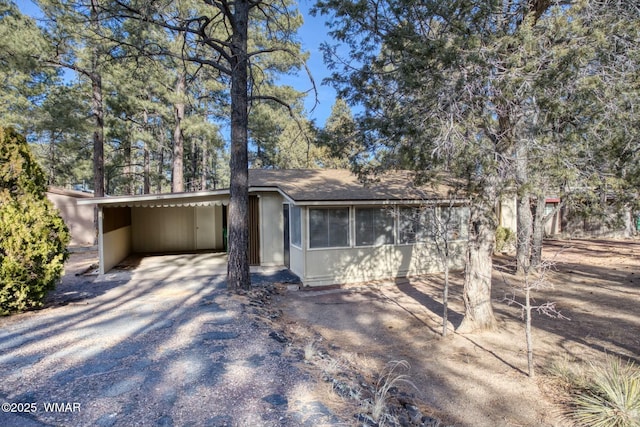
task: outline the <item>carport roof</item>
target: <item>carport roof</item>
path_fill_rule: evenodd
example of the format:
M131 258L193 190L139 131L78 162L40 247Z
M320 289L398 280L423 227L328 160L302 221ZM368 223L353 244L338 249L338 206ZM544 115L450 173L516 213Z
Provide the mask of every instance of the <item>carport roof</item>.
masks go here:
M215 190L185 193L147 194L145 195L111 196L78 200L78 204L96 204L111 207L165 207L188 206L198 206L227 205L229 197L229 189Z
M446 201L454 199L463 200L463 195L454 196L453 186L442 184L415 186L412 173L408 171L396 171L387 173L379 177L375 181L362 183L354 173L344 169L250 169L249 174L249 192L271 191L278 192L291 201L298 204L333 204L343 202L355 202L359 203L374 202L401 202ZM186 206L228 205L229 189L216 190L182 193L155 194L93 198L79 200L77 204L95 204L114 207L161 207Z

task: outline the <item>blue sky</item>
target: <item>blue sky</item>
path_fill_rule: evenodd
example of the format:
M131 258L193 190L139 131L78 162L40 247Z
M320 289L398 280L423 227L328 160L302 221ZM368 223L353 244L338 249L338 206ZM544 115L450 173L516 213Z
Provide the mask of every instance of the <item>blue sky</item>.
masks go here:
M315 108L314 112L310 114L310 118L315 119L318 126L323 126L330 113L336 97L336 93L334 89L327 85L322 85L322 80L330 74L323 62L323 56L319 46L325 41L329 40L324 22L327 20L327 16L310 16L309 10L315 2L315 0L299 0L299 8L304 18L304 23L299 32L299 37L302 42L304 50L310 52L310 57L307 63L317 86L319 104ZM297 84L291 84L299 90L311 88L306 75L301 75ZM312 93L307 98L306 106L308 110L313 107L314 100Z
M336 93L330 86L322 85L322 80L330 74L323 62L323 56L319 48L322 42L328 39L327 30L324 24L326 17L320 16L313 17L308 13L316 0L299 0L299 8L304 18L304 23L298 34L303 46L303 50L310 52L310 57L307 63L315 82L318 93L318 104L313 112L309 112L309 118L315 119L317 126L323 127L335 101ZM281 80L283 84L288 84L301 91L307 91L312 87L305 71L301 71L297 76L284 76ZM36 5L30 0L17 0L17 5L23 13L37 17L39 11ZM315 101L312 90L308 95L305 103L306 109L310 111Z

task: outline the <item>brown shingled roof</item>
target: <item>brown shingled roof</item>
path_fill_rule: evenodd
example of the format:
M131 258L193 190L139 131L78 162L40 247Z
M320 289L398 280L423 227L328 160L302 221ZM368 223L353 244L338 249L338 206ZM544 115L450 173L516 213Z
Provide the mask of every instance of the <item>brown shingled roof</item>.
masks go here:
M434 186L429 185L421 186L415 186L412 173L408 171L397 171L389 172L381 176L374 182L362 183L354 173L344 169L291 169L287 170L261 169L250 169L249 174L249 187L277 187L289 197L297 202L326 201L388 201L415 200L447 200L451 198L452 188L442 184Z

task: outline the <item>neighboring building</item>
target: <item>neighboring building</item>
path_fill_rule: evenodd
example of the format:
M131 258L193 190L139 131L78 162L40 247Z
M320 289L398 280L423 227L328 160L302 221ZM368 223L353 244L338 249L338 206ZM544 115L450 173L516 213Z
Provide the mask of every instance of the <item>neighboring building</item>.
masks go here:
M47 191L47 197L59 211L61 216L69 229L71 236L70 246L90 246L95 245L97 233L95 222L94 206L90 205L79 205L77 201L89 199L93 200L92 194L85 192L64 189L56 187L49 187Z
M451 196L452 189L443 185L437 188L415 187L409 172L390 173L367 185L360 183L355 175L345 170L250 170L249 194L250 250L249 256L251 265L286 266L301 279L305 287L360 282L443 271L434 240L434 221L440 223L447 220L446 235L450 243L453 267L462 269L467 239L468 210L465 198ZM98 205L100 273L106 272L131 253L189 252L203 250L226 251L226 237L228 189L191 193L109 197L82 200L81 205Z
M567 206L563 206L560 210L559 218L562 225L562 237L567 238L629 238L635 234L635 219L631 210L620 206L616 204L612 197L603 202L604 207L600 206L593 210L599 211L599 214L590 216L586 215L582 212Z
M588 216L580 211L564 205L559 197L545 197L545 217L552 214L544 225L545 231L545 237L576 238L627 238L634 234L636 226L636 219L630 210L625 210L615 205L613 198L607 198L605 208L599 207L595 210L605 211L599 215L592 214ZM496 206L496 214L500 225L517 233L517 212L515 195L504 195Z

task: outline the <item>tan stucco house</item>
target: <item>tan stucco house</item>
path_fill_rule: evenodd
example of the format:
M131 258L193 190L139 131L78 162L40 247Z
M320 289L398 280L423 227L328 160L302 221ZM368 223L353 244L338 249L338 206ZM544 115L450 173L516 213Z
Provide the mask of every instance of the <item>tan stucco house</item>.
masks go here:
M385 175L375 182L363 184L348 170L249 170L250 264L266 266L285 266L302 279L303 286L317 286L360 282L422 274L439 271L443 268L436 248L434 224L446 225L439 237L446 236L451 248L453 267L462 268L467 238L468 209L465 198L452 196L451 189L444 185L435 188L414 186L409 172L396 172ZM132 253L157 253L226 250L226 209L229 199L229 191L225 189L191 193L124 196L87 199L78 203L98 205L100 273L104 273Z
M93 200L92 194L84 192L50 186L46 194L48 198L58 210L65 223L69 229L71 237L70 246L72 247L91 246L95 244L96 236L96 229L94 217L94 207L91 205L83 205L78 203L78 201L88 199Z

